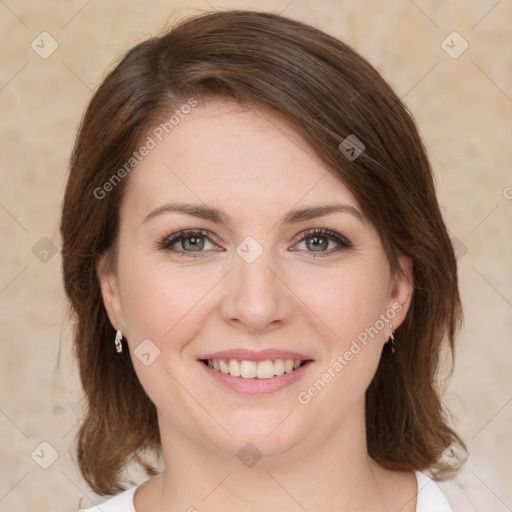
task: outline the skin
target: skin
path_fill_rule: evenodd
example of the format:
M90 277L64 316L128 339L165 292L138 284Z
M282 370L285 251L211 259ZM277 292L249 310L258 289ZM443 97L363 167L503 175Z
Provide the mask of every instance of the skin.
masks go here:
M367 456L363 399L391 333L404 321L411 297L411 261L400 256L402 273L392 274L379 236L368 221L350 213L338 212L288 225L281 220L292 209L340 202L361 211L360 205L339 178L325 167L301 138L274 115L223 100L198 105L144 159L130 177L120 211L120 227L115 264L109 266L104 258L98 268L104 302L113 326L126 336L138 379L157 408L166 470L140 487L133 499L138 512L186 510L215 511L330 510L414 512L417 488L414 474L384 470ZM301 379L287 387L268 395L244 396L213 382L197 359L209 352L235 348L292 350L315 359ZM365 347L306 405L299 403L297 395L308 389L351 345L354 338L398 302L402 309ZM231 221L229 226L175 211L147 216L166 203L180 201L222 209ZM202 250L194 252L189 238L163 250L160 241L183 229L201 229L213 234L211 238L201 237ZM298 241L305 230L324 227L348 239L352 245L344 249L336 240L318 242L314 234ZM264 251L253 263L247 263L235 250L247 236L253 237ZM147 367L132 353L147 338L160 350L160 355ZM264 455L253 467L246 467L235 455L249 441Z

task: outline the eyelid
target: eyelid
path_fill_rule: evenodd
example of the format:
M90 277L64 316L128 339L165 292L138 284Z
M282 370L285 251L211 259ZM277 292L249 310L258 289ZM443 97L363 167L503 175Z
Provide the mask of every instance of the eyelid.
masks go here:
M175 232L169 235L167 235L157 243L158 248L164 250L172 250L171 246L182 239L195 236L201 236L208 239L214 244L220 244L217 240L218 237L209 231L202 229L183 229ZM194 251L173 251L180 254L189 253L194 253ZM205 252L207 251L198 251L198 253Z
M345 251L354 247L351 241L346 237L334 231L324 228L310 228L300 233L296 238L296 242L297 244L312 236L324 236L327 238L336 242L339 245L333 249L326 251L302 251L309 255L308 257L316 258L321 257L325 257ZM292 249L292 251L296 251L296 249Z
M295 245L301 242L307 238L315 235L320 236L324 236L331 240L335 241L339 247L326 251L302 251L310 254L314 257L318 257L327 256L353 247L353 244L344 236L334 231L324 228L310 228L299 233L294 239ZM220 238L216 235L208 230L191 228L178 231L166 236L158 242L158 248L162 250L172 250L171 246L178 242L182 239L196 236L200 236L205 238L215 245L219 244ZM189 255L205 253L210 251L188 251L178 250L173 252L182 255L189 254ZM292 249L294 252L296 249Z
M349 239L337 232L330 230L326 228L311 228L301 232L296 238L297 241L301 241L310 236L317 235L323 235L331 239L333 239L342 245L347 247L352 246L352 244Z

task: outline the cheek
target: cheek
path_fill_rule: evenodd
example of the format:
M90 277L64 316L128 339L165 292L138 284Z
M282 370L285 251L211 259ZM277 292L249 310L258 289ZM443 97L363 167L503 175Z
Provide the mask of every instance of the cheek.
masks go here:
M338 269L329 275L325 275L321 284L317 281L318 285L315 292L311 294L311 286L309 290L309 298L308 305L326 325L333 343L340 349L366 329L372 326L377 322L387 306L388 296L389 276L384 266L376 264L375 265L355 266L343 269ZM307 293L307 287L303 285L303 293Z
M120 271L122 287L121 294L123 298L122 305L127 325L135 341L150 338L162 349L172 341L191 339L195 330L199 327L198 316L208 293L214 289L216 279L214 273L201 271L196 267L171 266L159 263L154 263L143 257L134 257L130 260L125 260L123 267Z
M365 271L358 272L355 268L329 283L329 291L324 294L317 294L310 306L316 310L323 321L329 328L330 333L322 338L325 354L311 378L298 396L299 404L313 404L314 415L321 415L323 406L331 407L336 404L333 410L333 426L342 423L349 412L363 397L379 365L387 325L380 318L386 313L387 299L387 281L379 273L379 267L369 272L367 266Z
M323 382L333 382L325 399L332 393L330 398L336 402L339 398L339 393L343 393L346 401L355 400L363 394L370 382L378 366L389 322L384 321L388 300L390 277L386 258L375 258L374 260L342 269L331 277L337 276L326 284L325 293L316 293L311 307L317 310L320 317L329 328L329 333L323 340L326 346L327 356L318 367L315 377Z
M196 270L152 263L147 258L134 256L124 260L120 266L119 271L122 284L123 310L130 333L128 341L135 371L142 386L155 405L162 410L189 408L194 409L195 405L186 392L176 382L186 383L187 379L185 362L189 363L187 350L191 341L195 340L203 325L205 293L212 289L216 280L201 274ZM173 418L176 425L181 422L181 418ZM144 353L150 353L146 360L142 357Z
M122 303L126 324L135 340L150 338L161 347L173 339L185 339L193 339L193 333L201 328L201 316L215 308L216 297L226 283L219 282L224 274L221 269L196 265L153 263L143 256L133 254L120 262L120 275ZM375 261L351 264L331 269L308 267L308 278L304 280L304 269L292 271L287 276L289 287L299 299L292 296L282 297L283 300L293 301L296 314L309 317L309 322L316 323L318 333L331 338L330 344L336 345L340 350L355 337L376 322L386 306L388 286L388 269L377 257Z

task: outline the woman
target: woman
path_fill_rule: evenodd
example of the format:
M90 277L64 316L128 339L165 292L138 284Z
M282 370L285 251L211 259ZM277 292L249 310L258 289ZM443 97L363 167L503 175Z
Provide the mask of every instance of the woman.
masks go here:
M118 494L101 506L102 510L130 511L221 510L253 510L450 511L450 506L434 481L455 473L464 455L464 444L446 422L435 379L444 345L452 351L461 316L455 256L436 199L431 167L413 120L397 96L369 63L343 43L307 25L268 13L229 11L188 19L163 35L133 47L102 83L87 108L76 142L62 213L64 285L75 315L75 346L88 408L78 436L78 462L83 475L95 493ZM151 453L161 455L166 469L144 483L124 491L121 474L129 462L140 462L152 476L157 472L148 462Z

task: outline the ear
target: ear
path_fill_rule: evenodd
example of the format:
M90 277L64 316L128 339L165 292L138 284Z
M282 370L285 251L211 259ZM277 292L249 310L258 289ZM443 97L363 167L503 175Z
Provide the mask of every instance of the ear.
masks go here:
M103 303L108 315L111 325L117 330L125 331L125 327L119 284L117 276L110 259L109 254L104 254L99 258L96 270L100 285Z
M396 271L391 282L388 307L394 310L396 314L392 321L393 331L400 326L405 319L410 306L414 289L413 276L413 263L410 257L403 254L398 254L398 261L399 267Z

